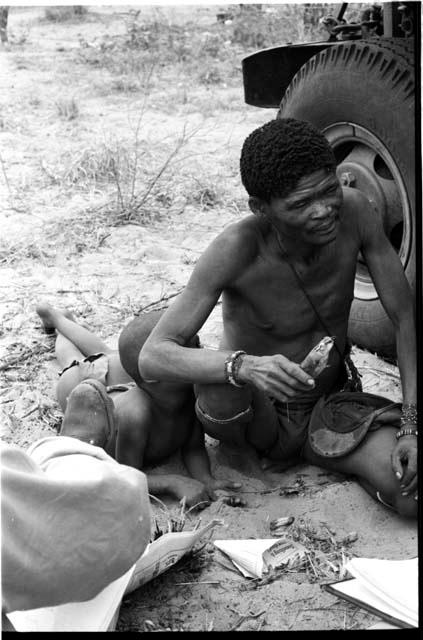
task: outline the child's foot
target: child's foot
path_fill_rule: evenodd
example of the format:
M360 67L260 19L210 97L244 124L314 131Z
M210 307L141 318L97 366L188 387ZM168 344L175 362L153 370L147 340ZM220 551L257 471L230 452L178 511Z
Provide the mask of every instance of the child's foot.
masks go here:
M115 431L114 405L103 384L96 380L90 379L83 381L75 387L68 397L65 413L59 433L60 436L74 437L93 445L105 448L110 441Z
M56 310L53 306L48 303L42 303L36 306L36 312L40 317L43 324L43 329L46 334L54 334L58 316L59 313L64 316L74 322L75 322L75 318L70 310L66 309L64 311L60 311Z

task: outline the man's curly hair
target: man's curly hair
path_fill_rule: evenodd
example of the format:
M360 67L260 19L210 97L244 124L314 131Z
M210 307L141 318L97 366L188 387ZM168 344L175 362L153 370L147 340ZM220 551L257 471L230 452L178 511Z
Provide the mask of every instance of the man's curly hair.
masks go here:
M240 165L242 183L250 196L255 196L267 202L273 197L285 197L294 189L301 178L321 169L335 170L336 162L332 149L323 134L310 123L291 118L273 120L256 129L246 138L241 152Z

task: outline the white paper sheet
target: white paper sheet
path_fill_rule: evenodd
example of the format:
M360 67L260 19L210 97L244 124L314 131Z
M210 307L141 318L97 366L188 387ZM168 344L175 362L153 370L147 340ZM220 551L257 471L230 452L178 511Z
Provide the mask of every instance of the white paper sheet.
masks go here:
M384 600L388 605L394 608L405 616L417 619L418 615L418 557L412 559L402 560L389 560L369 558L353 558L346 564L346 568L361 584Z
M113 630L116 623L118 610L126 588L133 573L135 565L129 571L109 585L94 598L88 601L77 603L69 603L53 607L47 607L24 611L18 611L10 612L7 616L17 631L22 632L65 632L70 631L79 632L104 631Z
M286 538L272 539L214 540L214 545L227 555L245 577L260 578L271 566L275 567L287 563L292 562L305 555L306 549L300 544Z
M413 626L418 626L417 616L413 617L405 615L403 612L392 606L374 592L367 588L359 579L353 578L340 583L331 585L332 589L353 599L358 602L361 602L390 617L401 620L406 623Z
M202 527L192 531L186 531L171 533L166 533L153 542L149 544L143 554L137 562L131 579L126 589L125 593L129 593L162 573L174 564L194 546L206 532L218 525L222 525L223 521L215 519L211 521Z
M91 600L79 603L69 603L53 607L48 607L25 611L16 611L6 614L17 631L24 632L37 632L54 631L61 632L72 631L76 632L93 631L111 631L115 629L122 597L165 571L174 564L195 545L205 533L217 525L223 524L222 520L213 520L207 524L193 531L167 533L148 545L143 554L134 566L120 578L109 585L99 594Z

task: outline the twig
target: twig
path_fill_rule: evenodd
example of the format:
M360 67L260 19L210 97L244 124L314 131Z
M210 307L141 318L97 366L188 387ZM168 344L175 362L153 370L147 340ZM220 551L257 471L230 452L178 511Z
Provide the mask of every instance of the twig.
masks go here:
M241 625L246 619L251 618L256 618L266 613L266 609L256 613L249 612L245 614L239 614L240 616L238 620L233 627L230 628L229 631L233 631ZM237 613L234 609L230 609L233 611Z
M262 618L259 622L259 623L256 630L254 631L258 632L262 630L261 629L266 620L264 619L266 618Z
M4 161L0 152L0 162L2 167L2 171L5 181L10 197L13 199L12 191L10 185L6 171Z
M31 356L36 354L33 350L28 350L25 354L25 352L19 355L12 357L5 363L0 365L0 371L3 371L8 369L12 367L16 364L31 357ZM47 349L40 351L41 355L43 353L45 353L49 350Z
M193 581L189 582L173 583L176 585L174 586L179 586L195 584L209 584L216 585L221 584L221 581Z
M138 315L147 309L166 300L168 300L180 294L182 290L186 287L183 286L174 293L170 294L166 296L162 296L159 300L154 301L142 307L137 311L135 315Z
M297 620L297 619L302 612L304 610L297 610L295 615L292 621L289 625L287 630L289 630L293 627Z
M22 420L27 417L31 414L35 412L36 410L40 408L38 404L36 405L24 414L21 416L19 416L19 419Z

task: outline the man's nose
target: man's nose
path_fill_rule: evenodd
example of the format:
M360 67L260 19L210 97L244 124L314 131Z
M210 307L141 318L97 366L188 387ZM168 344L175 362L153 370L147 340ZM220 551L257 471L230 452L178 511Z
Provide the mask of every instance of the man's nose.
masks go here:
M312 208L311 218L313 219L317 219L324 218L331 214L332 212L332 207L330 204L322 202L315 202Z

